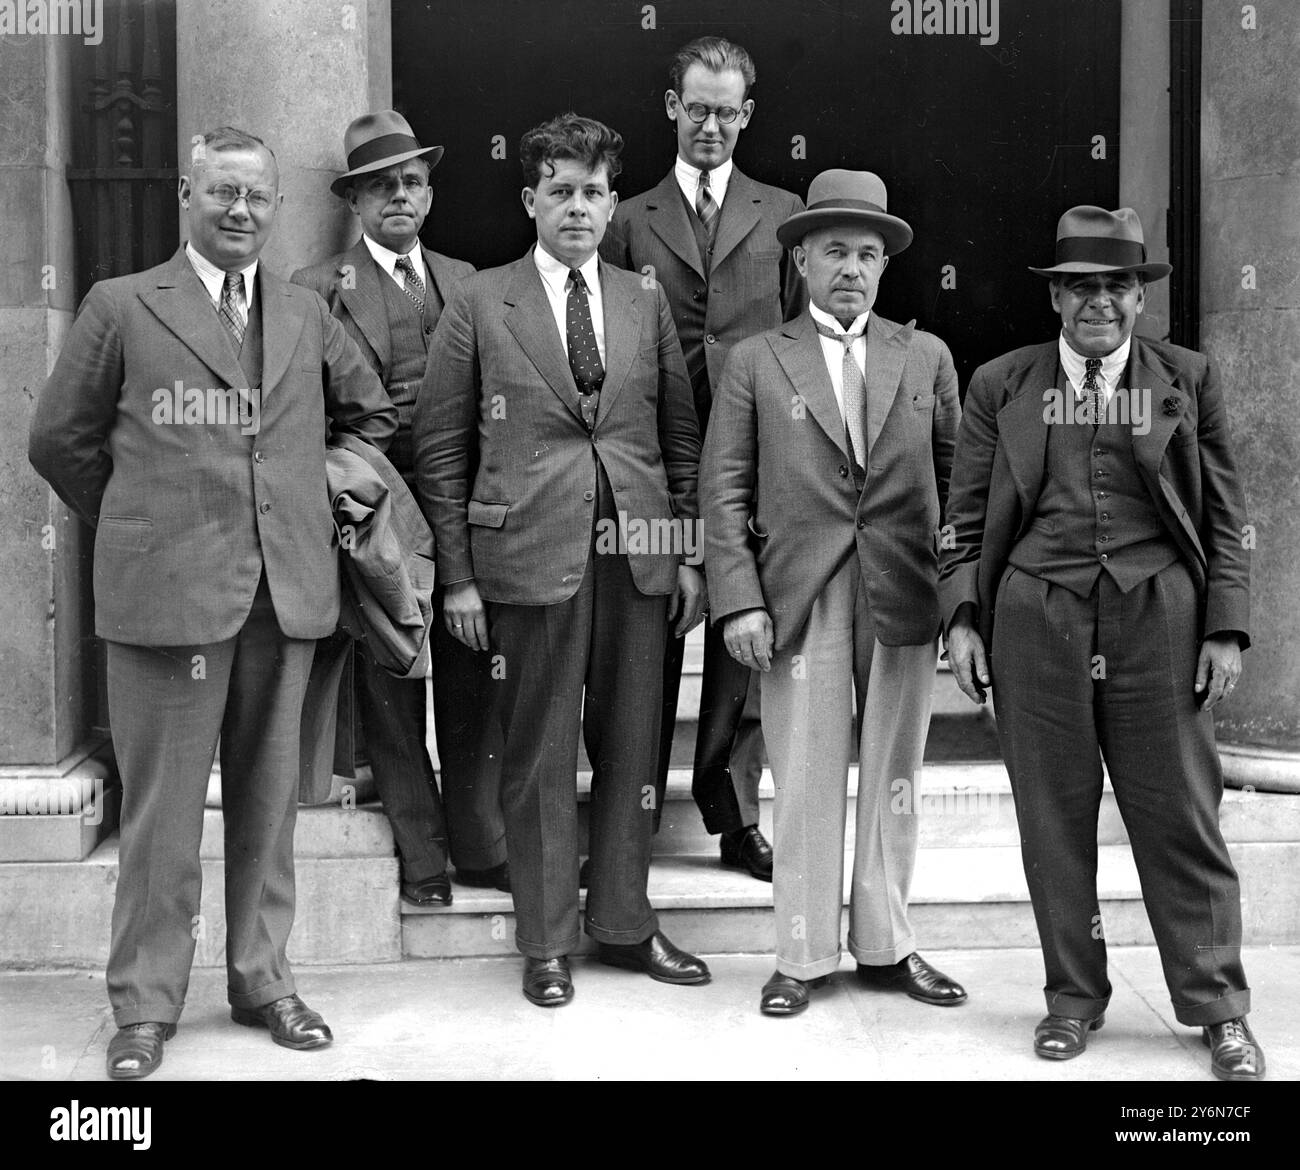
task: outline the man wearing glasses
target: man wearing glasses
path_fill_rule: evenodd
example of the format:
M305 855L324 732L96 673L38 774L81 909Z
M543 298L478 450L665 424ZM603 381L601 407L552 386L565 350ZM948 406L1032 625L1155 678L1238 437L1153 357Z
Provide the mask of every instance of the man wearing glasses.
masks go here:
M94 528L95 633L107 642L107 694L122 795L118 871L106 983L118 1030L107 1048L107 1072L114 1079L144 1078L157 1068L183 1008L197 938L221 927L200 913L204 800L219 739L221 758L228 1000L236 1023L269 1029L275 1043L294 1050L321 1047L333 1039L325 1021L299 999L285 952L295 912L293 838L298 796L300 719L317 639L333 634L339 614L337 550L326 485L324 427L387 449L398 415L357 348L319 298L269 273L259 260L281 202L276 161L260 139L227 126L198 137L178 194L190 242L155 269L97 283L85 298L34 413L29 448L31 463L72 510Z
M415 906L449 905L453 897L447 868L450 850L459 884L509 889L504 827L499 798L499 750L483 750L483 724L490 697L490 660L467 649L437 621L432 628L433 702L442 784L441 795L426 745L426 680L397 678L381 668L362 642L355 643L356 698L372 772L401 857L401 897ZM293 275L293 281L319 293L381 379L398 413L398 430L387 456L413 492L416 488L410 435L416 395L425 372L428 344L452 287L475 269L468 263L422 248L418 235L433 204L430 173L444 155L442 146L423 148L405 119L393 110L360 115L347 128L343 142L349 170L331 183L331 191L346 202L363 229L361 239L350 249ZM434 613L442 611L441 584L433 597Z
M701 37L682 47L674 57L665 99L667 117L675 125L677 154L673 168L654 189L622 202L601 247L602 257L619 267L646 272L665 288L690 376L701 435L707 430L713 392L729 351L736 342L798 316L805 299L803 280L775 234L779 224L805 207L797 195L751 180L731 160L738 138L753 116L754 102L748 95L757 74L747 50L720 37ZM759 829L758 787L763 743L756 719L741 724L753 672L727 655L718 626L706 629L703 680L692 790L709 833L721 834L721 861L764 881L772 878L772 850ZM657 813L662 807L677 707L684 643L679 621L665 655L661 736L657 778ZM732 774L733 743L737 775Z

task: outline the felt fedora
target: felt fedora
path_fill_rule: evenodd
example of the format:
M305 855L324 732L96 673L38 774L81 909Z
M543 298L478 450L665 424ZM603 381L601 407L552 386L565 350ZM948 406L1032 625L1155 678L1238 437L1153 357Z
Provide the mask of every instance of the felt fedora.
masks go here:
M809 185L806 209L793 215L777 228L777 238L784 247L791 248L800 243L807 233L835 224L850 224L878 231L884 239L886 256L903 251L912 241L913 231L905 221L887 213L887 194L883 181L872 172L832 169L819 173Z
M344 147L348 170L332 182L330 190L339 197L345 197L347 188L353 178L389 167L417 157L427 157L430 167L436 166L444 152L443 146L421 147L406 119L392 109L360 115L345 130Z
M1129 207L1111 211L1089 205L1081 205L1070 209L1061 216L1057 227L1055 265L1043 268L1030 267L1030 272L1049 277L1060 275L1135 272L1145 281L1159 280L1173 271L1169 263L1148 261L1141 224L1136 212Z

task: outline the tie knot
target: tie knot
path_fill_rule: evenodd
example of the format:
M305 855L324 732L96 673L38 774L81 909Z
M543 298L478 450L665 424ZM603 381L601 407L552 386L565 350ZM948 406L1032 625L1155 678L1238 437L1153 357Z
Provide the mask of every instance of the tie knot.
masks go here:
M403 255L398 258L395 265L396 268L404 272L414 273L413 265L408 255Z
M702 170L699 175L698 188L709 189L711 185L710 172L706 170Z
M224 282L225 289L231 293L237 295L242 295L243 289L243 278L241 273L229 271L225 273Z
M1101 369L1103 363L1101 358L1092 357L1085 360L1085 369L1087 374L1092 375L1098 373Z
M584 290L586 287L586 283L580 270L572 267L569 271L569 278L573 287L578 290Z
M815 321L816 331L822 336L838 341L847 348L853 341L862 336L862 332L844 333L838 332L820 322Z

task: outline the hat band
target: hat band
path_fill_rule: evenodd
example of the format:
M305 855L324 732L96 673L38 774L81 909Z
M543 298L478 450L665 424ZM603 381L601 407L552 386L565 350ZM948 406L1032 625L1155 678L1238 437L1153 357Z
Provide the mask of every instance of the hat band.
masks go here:
M423 149L415 138L409 135L397 133L377 137L359 146L348 155L347 166L350 171L393 156L415 150Z
M1146 248L1143 244L1133 241L1096 237L1064 237L1056 242L1056 264L1071 262L1088 262L1117 267L1131 267L1144 264L1147 258Z
M840 209L865 211L881 214L887 214L883 207L871 201L855 199L828 199L809 205L807 211L816 211Z

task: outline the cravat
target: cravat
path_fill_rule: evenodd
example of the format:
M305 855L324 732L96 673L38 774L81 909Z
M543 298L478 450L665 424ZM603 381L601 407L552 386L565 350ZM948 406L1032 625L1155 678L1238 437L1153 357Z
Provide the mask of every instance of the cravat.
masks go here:
M1104 418L1106 405L1105 390L1099 379L1102 362L1100 358L1085 358L1085 376L1081 389L1086 402L1089 420L1095 428Z
M226 272L219 307L219 316L233 338L237 349L242 346L246 325L246 319L244 307L244 286L242 274L235 272Z
M423 313L425 302L425 284L416 273L409 256L403 255L396 261L395 268L404 274L403 290L413 303L419 313Z
M578 269L569 269L570 281L566 304L566 330L569 364L578 391L583 419L589 431L594 430L599 394L605 373L595 337L585 280Z
M864 376L852 354L852 344L862 333L846 334L838 333L818 322L814 322L818 333L841 343L843 347L842 377L843 383L843 411L853 459L858 466L866 468L866 389Z
M698 183L695 204L697 215L705 229L711 247L716 234L717 219L719 208L711 193L710 184L710 172L701 170Z

